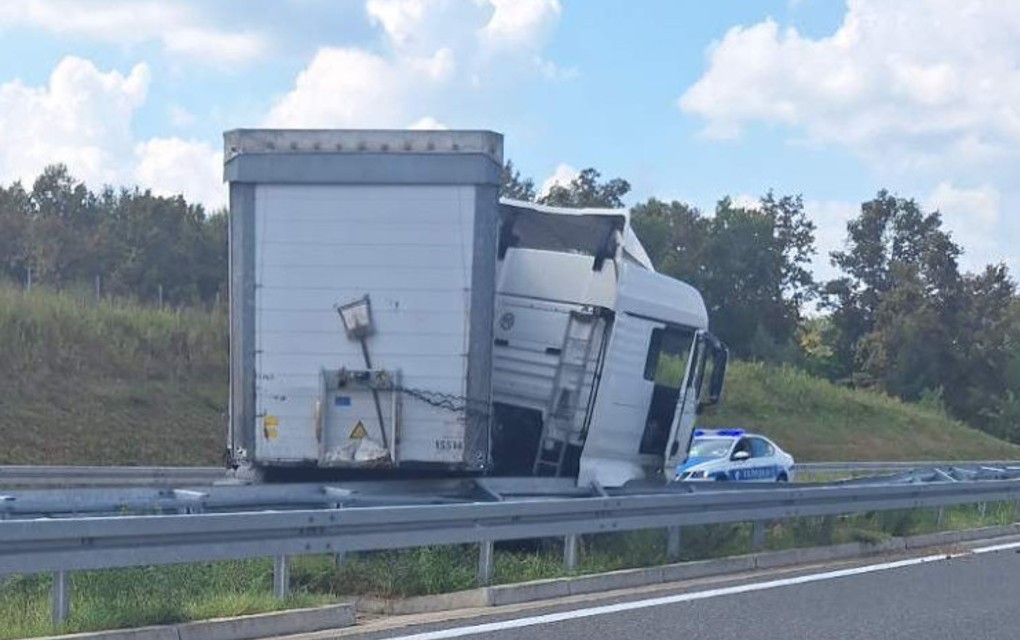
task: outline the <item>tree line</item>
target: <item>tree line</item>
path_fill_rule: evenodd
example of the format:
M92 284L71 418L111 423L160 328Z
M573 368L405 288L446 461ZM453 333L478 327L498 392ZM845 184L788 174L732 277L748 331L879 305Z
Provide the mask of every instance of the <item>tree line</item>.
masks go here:
M1020 443L1020 310L1015 283L1004 264L993 264L976 273L964 273L958 263L963 251L944 228L938 211L924 211L915 201L880 190L847 224L845 245L830 258L839 275L830 281L817 282L808 266L816 252L815 230L799 195L763 194L757 207L739 206L726 197L708 214L685 202L649 199L630 208L633 225L657 270L692 284L703 293L713 329L738 357L796 366L844 385L877 389L909 401L924 403L998 436ZM89 287L110 295L173 305L209 305L225 302L227 290L227 213L211 213L179 196L165 198L137 188L92 192L61 165L48 166L28 189L19 182L0 188L0 279L55 288ZM588 167L569 183L541 193L508 161L503 172L502 196L560 206L622 208L631 184L620 178L604 180L598 171Z
M189 204L182 196L161 197L137 188L116 190L108 187L96 193L74 178L63 165L48 166L27 190L19 181L0 189L0 277L27 286L40 285L58 289L87 287L108 295L133 298L145 302L158 300L172 306L210 304L227 299L227 217L224 211L209 216L201 205Z

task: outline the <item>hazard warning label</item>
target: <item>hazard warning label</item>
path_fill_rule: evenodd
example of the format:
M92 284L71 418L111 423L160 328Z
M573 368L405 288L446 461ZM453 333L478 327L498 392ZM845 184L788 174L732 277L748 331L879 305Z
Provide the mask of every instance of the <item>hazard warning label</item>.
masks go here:
M359 420L354 427L350 433L349 438L352 439L363 439L368 435L363 423Z

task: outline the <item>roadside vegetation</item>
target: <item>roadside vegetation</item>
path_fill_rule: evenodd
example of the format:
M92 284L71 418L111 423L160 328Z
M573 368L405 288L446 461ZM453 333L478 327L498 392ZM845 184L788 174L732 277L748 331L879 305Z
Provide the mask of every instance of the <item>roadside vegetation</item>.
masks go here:
M219 463L224 445L227 384L225 312L218 310L171 310L119 300L95 300L89 292L65 291L59 294L38 288L26 293L12 286L0 286L0 437L0 464L138 464L207 465Z
M800 462L825 461L1001 460L1020 459L1020 447L1000 440L952 418L939 407L905 402L875 390L855 390L837 385L790 366L738 362L729 369L723 401L715 411L700 418L700 425L708 427L740 427L762 432L772 438Z

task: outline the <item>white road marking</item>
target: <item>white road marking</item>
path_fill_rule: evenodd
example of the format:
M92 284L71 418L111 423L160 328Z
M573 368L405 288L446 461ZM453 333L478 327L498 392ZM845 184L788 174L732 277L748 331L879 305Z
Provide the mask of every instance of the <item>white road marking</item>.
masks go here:
M394 640L440 640L477 635L513 629L549 624L564 621L712 598L810 583L901 568L945 560L969 554L947 554L940 554L788 578L680 594L656 598L581 609L422 633L395 637ZM1016 542L973 549L968 553L981 554L1020 548L1020 542Z
M978 554L990 553L1007 550L1020 549L1020 542L1014 542L1012 543L1008 543L973 549L971 553Z

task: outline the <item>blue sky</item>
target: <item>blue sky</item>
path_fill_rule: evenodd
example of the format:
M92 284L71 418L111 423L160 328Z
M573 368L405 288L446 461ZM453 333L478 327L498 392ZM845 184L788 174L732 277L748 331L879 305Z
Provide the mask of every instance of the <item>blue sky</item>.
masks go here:
M236 0L216 2L151 2L144 0L4 0L0 13L0 182L32 179L47 162L64 162L89 184L137 184L218 207L225 201L218 168L222 131L238 126L487 128L505 133L508 158L540 184L588 166L633 182L632 203L653 196L687 201L706 209L726 194L748 203L768 189L802 194L817 225L822 254L840 244L846 219L882 186L943 211L947 225L968 250L965 267L1001 260L1020 267L1013 245L1020 228L1010 214L1020 202L1020 7L992 0L911 2L799 0L705 2L594 0ZM822 256L815 262L821 275L830 273Z

